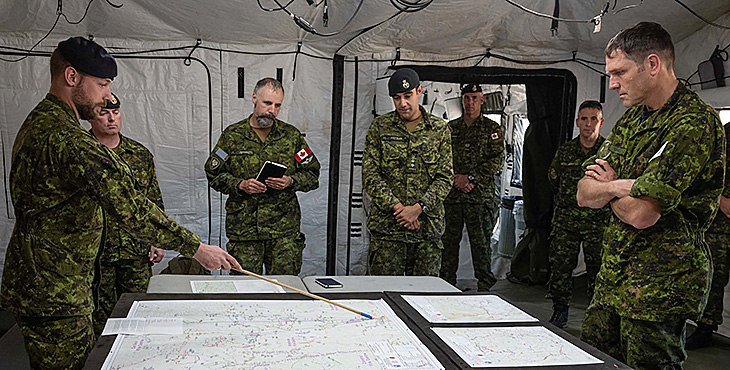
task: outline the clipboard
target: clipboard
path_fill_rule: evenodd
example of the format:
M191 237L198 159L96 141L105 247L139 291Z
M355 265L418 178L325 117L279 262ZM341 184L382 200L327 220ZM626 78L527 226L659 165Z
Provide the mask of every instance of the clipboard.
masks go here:
M277 178L281 177L286 173L287 167L281 164L274 162L266 161L260 170L256 178L256 180L262 183L268 178Z

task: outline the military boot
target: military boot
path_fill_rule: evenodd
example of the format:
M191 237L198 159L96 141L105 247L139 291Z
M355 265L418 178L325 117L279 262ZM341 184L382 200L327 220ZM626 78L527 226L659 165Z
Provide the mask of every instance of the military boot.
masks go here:
M693 350L712 346L713 342L713 331L717 330L717 325L709 325L702 323L698 323L697 329L687 338L685 345L685 350Z
M558 303L554 303L553 308L553 313L549 321L551 323L559 328L563 329L567 326L569 307L570 306Z

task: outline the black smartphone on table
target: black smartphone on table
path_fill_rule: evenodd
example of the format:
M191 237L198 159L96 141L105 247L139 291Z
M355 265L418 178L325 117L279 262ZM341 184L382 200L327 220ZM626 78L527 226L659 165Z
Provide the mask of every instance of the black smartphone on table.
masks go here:
M325 288L341 288L342 284L336 280L331 278L316 278L315 281L316 283Z

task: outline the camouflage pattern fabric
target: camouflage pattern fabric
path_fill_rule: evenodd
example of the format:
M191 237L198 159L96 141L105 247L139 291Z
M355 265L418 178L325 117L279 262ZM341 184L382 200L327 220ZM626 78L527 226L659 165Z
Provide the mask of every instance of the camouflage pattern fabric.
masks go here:
M551 232L551 241L549 255L549 260L551 268L551 273L546 298L551 299L553 302L569 306L572 298L573 281L572 272L576 267L582 241L587 278L587 288L589 303L593 295L595 284L595 279L600 267L603 233L589 230L583 231L576 231L565 229L559 226L554 226Z
M92 299L92 279L104 227L102 210L145 244L167 249L174 249L193 255L200 243L200 238L168 218L161 209L136 190L129 167L112 151L100 143L88 132L82 128L71 107L49 93L28 116L19 131L13 147L10 177L10 190L15 209L16 223L8 246L1 293L1 305L18 316L83 316L92 314L94 306Z
M453 170L455 174L473 175L474 179L474 188L468 193L464 193L453 186L443 203L458 203L481 204L493 202L495 197L495 177L501 170L505 147L501 126L483 115L478 120L467 126L462 116L448 123L451 130L451 140L453 156Z
M305 247L305 241L304 234L300 233L297 237L283 237L275 239L251 241L230 241L227 245L228 252L237 259L243 268L247 270L259 274L263 274L262 265L266 265L266 273L269 275L297 275L301 272L302 258L302 252ZM240 274L232 270L230 274Z
M141 143L120 134L120 144L113 150L129 168L134 178L137 191L143 194L164 212L164 206L161 191L157 180L153 154ZM150 246L140 242L121 227L119 223L111 219L107 219L106 243L101 258L103 262L112 262L121 259L137 259L141 256L149 257Z
M151 263L148 257L144 256L135 260L131 259L119 259L112 262L101 261L98 304L92 315L94 326L94 331L96 336L100 336L107 321L121 295L125 293L146 293L150 278L152 277Z
M636 179L629 195L633 197L649 196L657 201L661 209L661 217L654 226L639 230L613 216L604 234L602 264L596 280L594 299L603 306L613 308L621 317L650 321L672 321L690 318L698 319L705 306L710 283L710 264L708 247L704 240L704 232L709 226L718 208L718 200L723 188L725 161L725 135L717 113L680 82L672 96L660 109L644 119L645 106L637 106L628 110L616 124L596 156L586 161L584 165L592 164L597 157L605 159L616 171L619 179Z
M656 322L632 319L619 315L612 309L603 308L594 301L587 309L582 325L581 340L637 370L681 370L687 355L684 348L686 327L685 320L677 320L662 322Z
M583 162L590 157L595 156L605 139L599 135L594 145L587 153L583 152L579 137L574 138L558 149L548 171L548 179L554 194L554 211L552 221L553 229L551 233L549 255L551 273L546 298L569 307L572 296L572 271L576 267L581 243L583 243L584 257L588 279L588 294L592 296L597 272L600 266L602 237L611 214L609 205L597 210L578 206L576 197L578 181L584 176Z
M101 266L99 292L99 301L93 315L96 336L100 335L106 322L121 294L126 293L145 293L152 273L149 257L149 246L138 241L130 234L120 227L119 222L106 218L106 239L104 247L101 253ZM162 196L157 179L152 153L140 143L120 134L120 144L113 150L130 169L135 181L136 189L164 211L164 206Z
M706 307L699 322L706 324L710 326L721 325L723 321L723 304L725 287L730 279L730 219L719 209L716 216L705 235L705 239L709 245L713 270L710 290ZM726 158L725 167L725 179L722 196L726 198L730 198L730 173L727 172L730 167L730 158ZM726 138L726 156L730 144L730 140L727 139L730 134L730 125L725 124L724 127Z
M411 243L386 240L371 239L369 245L370 249L369 258L369 275L378 276L382 275L389 276L438 276L441 263L441 255L442 245L440 240L432 241L426 241Z
M448 122L451 131L454 173L474 176L474 188L466 194L453 186L445 200L445 231L442 239L444 247L442 259L441 277L452 284L456 285L456 273L458 268L459 250L464 223L466 223L475 275L478 281L478 290L486 291L497 282L491 270L491 253L490 242L494 220L495 187L495 176L500 172L504 155L504 139L500 125L482 115L469 126L462 117Z
M205 169L209 184L214 189L229 196L226 202L226 234L231 242L265 240L287 237L294 238L299 235L301 212L296 193L297 191L306 192L317 188L320 164L316 157L309 148L302 134L296 127L276 119L266 141L262 142L249 123L251 116L226 128L205 164ZM293 179L293 184L284 190L270 189L262 194L248 194L238 188L241 181L246 179L255 178L266 161L276 162L287 167L285 174ZM304 158L298 161L296 155L301 152ZM242 255L233 255L242 259ZM229 242L228 250L232 249Z
M490 240L494 224L494 211L492 203L478 204L444 203L445 211L446 230L442 239L444 248L442 253L441 262L440 277L455 286L459 260L459 246L461 241L463 226L466 225L471 252L472 260L478 291L487 291L498 281L491 270L491 255Z
M601 233L606 227L611 214L609 205L597 210L578 206L576 197L578 181L584 177L585 171L583 164L587 159L595 156L605 140L603 137L599 136L594 145L587 153L583 152L579 137L572 139L558 149L548 171L548 179L554 194L554 211L551 225L576 232L587 231Z
M26 351L28 355L31 369L54 370L69 370L82 369L88 356L92 349L96 339L92 329L92 320L90 315L59 317L29 317L16 315L15 317L25 341Z
M718 223L717 219L724 219L719 222L725 225L724 233L714 233L709 231L705 234L705 238L710 248L710 252L712 259L713 269L711 285L707 303L701 317L700 322L711 326L720 326L723 322L723 308L725 287L730 279L730 254L727 252L730 247L730 226L727 221L728 219L722 212L718 212L716 219L713 225Z
M432 246L441 249L441 239L445 226L443 201L453 185L453 168L450 131L443 120L427 113L420 105L422 120L413 132L407 132L404 123L396 111L379 116L371 124L367 133L362 166L363 188L371 198L367 227L370 234L371 263L393 263L384 259L373 258L373 241L390 241L404 243L418 243L429 240ZM399 203L409 207L421 200L428 209L419 216L420 230L408 230L398 224L394 215L393 207ZM435 271L430 270L429 275L437 275L440 267L440 250ZM371 266L371 270L378 271L389 270L388 266ZM405 270L405 265L393 269L398 270Z
M378 239L411 242L440 239L444 231L444 214L443 201L450 190L453 182L453 168L450 133L446 124L443 120L427 113L423 107L419 107L423 118L413 133L406 131L404 123L396 111L391 112L378 117L371 123L366 138L362 172L364 189L372 199L367 225L371 234ZM420 230L408 230L398 225L393 214L393 207L398 203L411 206L420 200L425 203L429 211L419 216Z

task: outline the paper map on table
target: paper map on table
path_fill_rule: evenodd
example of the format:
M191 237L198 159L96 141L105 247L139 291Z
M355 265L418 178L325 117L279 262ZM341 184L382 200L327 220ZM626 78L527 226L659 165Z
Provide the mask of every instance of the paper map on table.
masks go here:
M511 322L538 322L538 320L505 301L499 297L494 295L431 296L423 296L410 295L402 297L428 321L432 323L488 323Z
M432 328L432 330L467 363L472 367L520 367L598 364L603 362L545 328L540 326L531 327L455 328Z
M142 336L118 335L102 369L289 369L298 368L323 369L443 369L439 362L395 314L383 300L338 300L337 302L372 315L374 319L370 320L322 301L302 300L188 300L184 301L135 301L127 317L182 317L184 321L184 334L177 336L155 335Z
M285 291L282 287L262 280L247 280L240 279L236 280L194 280L190 281L191 287L193 293L284 293ZM275 278L271 280L277 281Z

